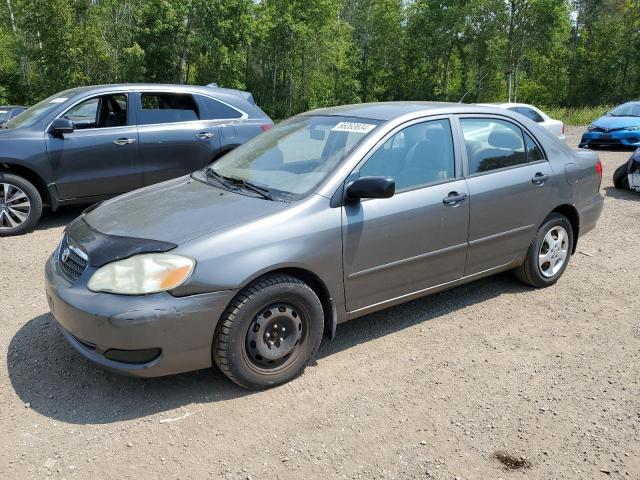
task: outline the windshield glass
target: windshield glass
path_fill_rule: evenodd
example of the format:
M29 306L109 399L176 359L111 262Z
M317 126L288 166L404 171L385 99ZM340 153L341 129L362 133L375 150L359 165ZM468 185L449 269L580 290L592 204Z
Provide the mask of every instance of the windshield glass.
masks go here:
M640 117L640 103L627 103L617 107L610 112L611 115L618 116L629 116Z
M11 112L11 110L7 109L2 109L0 106L0 122L6 121L8 118Z
M275 193L299 197L307 194L317 186L359 142L378 126L382 122L375 120L335 116L302 116L293 118L258 136L253 140L227 154L207 169L221 178L244 181Z
M12 128L27 127L32 125L41 119L45 115L57 107L61 103L66 102L71 92L67 90L49 97L24 111L19 115L13 118L3 125L6 128Z

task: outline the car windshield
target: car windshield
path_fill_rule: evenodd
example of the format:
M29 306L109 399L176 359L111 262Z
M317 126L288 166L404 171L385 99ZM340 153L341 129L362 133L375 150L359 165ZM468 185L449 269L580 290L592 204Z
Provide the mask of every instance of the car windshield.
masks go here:
M65 102L69 97L71 92L67 90L49 97L26 110L3 125L4 128L12 128L27 127L32 125L41 119L45 115L57 107L61 103Z
M640 103L635 102L633 103L627 103L619 106L612 110L609 114L615 116L627 116L640 117Z
M234 184L261 188L272 194L299 197L306 195L322 182L336 167L343 158L382 122L375 120L336 116L299 116L286 121L227 154L202 173L210 176L214 175L221 181L228 181Z
M8 118L11 112L11 110L9 109L3 109L1 106L0 109L0 122L6 121Z

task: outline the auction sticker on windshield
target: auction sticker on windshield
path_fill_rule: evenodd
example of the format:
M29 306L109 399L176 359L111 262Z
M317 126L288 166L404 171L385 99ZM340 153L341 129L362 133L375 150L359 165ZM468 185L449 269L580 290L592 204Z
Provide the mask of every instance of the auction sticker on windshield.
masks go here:
M50 103L54 104L58 103L62 103L66 101L69 98L65 97L59 97L51 100Z
M353 132L362 133L367 133L376 127L376 125L363 123L345 122L340 122L334 127L330 130L335 131Z

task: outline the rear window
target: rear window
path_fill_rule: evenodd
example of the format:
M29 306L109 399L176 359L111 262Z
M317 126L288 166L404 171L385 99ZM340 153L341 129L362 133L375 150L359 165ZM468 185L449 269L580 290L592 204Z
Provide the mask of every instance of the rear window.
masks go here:
M141 113L137 123L143 125L150 124L173 123L193 121L200 119L198 107L192 95L188 94L162 93L141 93Z

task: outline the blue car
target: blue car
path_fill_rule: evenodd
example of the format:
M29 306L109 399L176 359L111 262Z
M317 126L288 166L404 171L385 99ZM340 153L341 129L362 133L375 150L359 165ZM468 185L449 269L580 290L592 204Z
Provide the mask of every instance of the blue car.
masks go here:
M640 101L633 101L621 105L615 108L589 125L586 132L583 135L579 147L582 148L591 148L606 145L615 146L636 147L640 146Z

